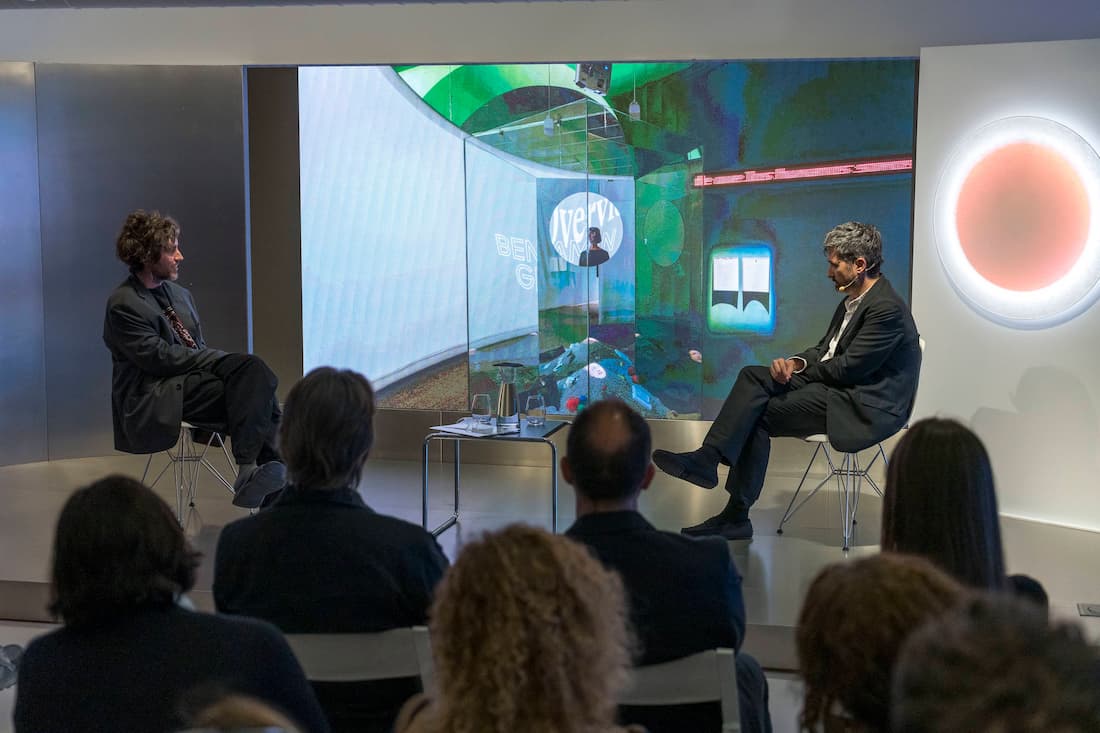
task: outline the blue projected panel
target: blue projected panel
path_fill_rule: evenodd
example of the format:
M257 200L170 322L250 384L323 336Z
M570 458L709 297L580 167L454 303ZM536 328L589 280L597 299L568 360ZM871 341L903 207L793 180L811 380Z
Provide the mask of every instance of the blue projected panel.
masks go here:
M772 248L763 242L743 245L718 247L711 251L710 260L708 327L713 333L743 333L772 334L775 327L775 302Z

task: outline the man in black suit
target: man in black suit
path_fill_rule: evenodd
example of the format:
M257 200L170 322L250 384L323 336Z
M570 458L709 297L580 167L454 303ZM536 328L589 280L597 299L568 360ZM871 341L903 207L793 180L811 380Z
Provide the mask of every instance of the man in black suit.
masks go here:
M273 504L261 513L231 523L222 530L216 551L213 593L218 612L258 617L274 624L285 633L349 633L374 632L425 624L435 587L449 564L434 537L420 526L376 512L366 505L356 488L373 442L374 393L367 379L356 372L323 367L314 370L291 388L278 434L291 482ZM420 690L418 680L400 679L361 683L318 682L313 685L333 731L388 732L403 701Z
M168 449L177 442L181 420L229 434L237 469L234 504L253 508L285 483L285 469L274 447L274 435L280 412L275 397L277 378L262 360L250 354L229 353L207 347L191 292L175 283L183 256L179 247L180 226L173 218L139 210L129 214L115 245L118 257L130 268L130 276L108 297L103 337L113 359L112 407L116 450L135 453L151 453Z
M921 360L918 334L908 307L879 270L883 261L881 233L873 226L853 221L835 227L825 236L823 250L828 262L827 276L846 297L837 308L823 338L817 345L791 357L774 359L770 367L750 366L742 369L700 449L682 454L658 449L652 459L662 471L707 489L718 485L717 464L731 466L725 487L731 497L720 514L681 531L690 535L717 535L730 539L751 539L753 530L748 513L761 492L770 452L770 437L827 434L833 448L851 453L868 447L896 433L907 421L916 389Z
M637 511L639 493L650 485L655 470L649 459L651 439L648 425L640 415L620 400L601 401L580 412L569 432L566 455L561 460L562 476L576 488L576 521L565 534L589 547L606 566L620 573L630 604L631 621L641 646L638 664L655 664L717 647L740 648L745 634L745 612L740 579L726 542L713 538L696 539L658 530ZM653 733L690 730L701 733L720 729L720 706L716 703L665 708L623 708L624 721L643 724ZM742 731L770 731L766 681L756 659L739 652L736 659Z

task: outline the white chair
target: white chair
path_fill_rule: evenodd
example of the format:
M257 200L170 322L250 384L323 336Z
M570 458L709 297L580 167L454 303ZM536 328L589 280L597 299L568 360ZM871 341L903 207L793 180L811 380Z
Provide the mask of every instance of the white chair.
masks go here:
M225 444L223 433L184 421L181 423L180 434L176 445L163 452L168 461L152 481L148 485L153 488L171 468L176 492L176 509L177 519L182 525L186 508L194 506L200 468L205 468L209 473L232 493L233 489L233 481L226 478L211 462L208 457L212 447L217 444L225 458L229 473L236 479L237 467ZM193 433L195 429L208 431L210 437L204 442L195 442ZM150 454L141 479L144 484L149 473L154 454Z
M286 638L303 669L308 680L319 682L353 682L408 677L419 677L425 693L433 687L434 673L429 635L426 627L419 626L372 633L285 634Z
M883 492L870 473L879 458L887 465L888 460L881 442L875 444L871 459L861 466L858 452L840 452L837 461L831 453L827 434L814 434L801 439L815 445L815 449L787 508L778 526L777 534L782 534L784 524L790 519L830 481L836 479L842 521L843 551L849 550L863 481L867 481L878 496L882 498ZM829 472L799 504L794 505L819 453L823 454L828 464ZM918 343L923 356L926 344L924 337L918 337ZM901 430L908 429L908 417Z
M740 717L735 664L735 651L728 648L717 648L664 663L634 668L630 687L618 698L619 705L642 706L666 706L719 701L721 705L723 733L740 732Z

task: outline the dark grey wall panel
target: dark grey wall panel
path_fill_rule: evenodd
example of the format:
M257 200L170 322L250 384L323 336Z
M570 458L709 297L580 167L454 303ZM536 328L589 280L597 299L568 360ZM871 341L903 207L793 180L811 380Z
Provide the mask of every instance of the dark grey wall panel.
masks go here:
M302 329L300 188L298 104L298 69L292 68L250 68L247 73L250 224L253 309L253 351L263 357L280 378L279 394L282 399L303 371Z
M240 67L185 67L38 65L36 69L42 227L48 443L50 459L106 454L112 450L110 407L110 358L101 338L105 299L127 273L114 254L114 242L126 213L135 208L157 209L173 215L182 225L180 283L193 290L203 321L204 333L210 345L227 350L246 350L249 327L246 276L242 79Z
M0 262L0 317L3 321L0 339L0 465L45 460L47 456L42 263L40 244L37 151L36 145L34 69L30 63L0 63L0 242L4 250Z

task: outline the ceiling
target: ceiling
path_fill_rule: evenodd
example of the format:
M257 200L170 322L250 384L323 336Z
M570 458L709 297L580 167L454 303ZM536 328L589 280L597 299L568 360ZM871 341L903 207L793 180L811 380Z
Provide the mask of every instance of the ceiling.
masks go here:
M216 7L306 6L367 5L400 4L435 4L458 3L469 4L471 0L345 0L338 2L330 0L135 0L0 0L0 10L9 9L86 9L122 8ZM478 0L478 2L550 2L556 0Z

